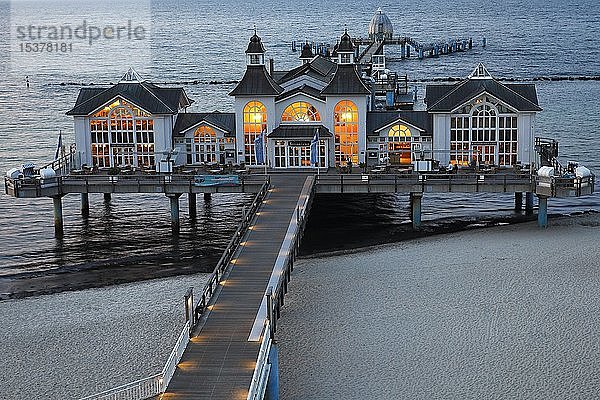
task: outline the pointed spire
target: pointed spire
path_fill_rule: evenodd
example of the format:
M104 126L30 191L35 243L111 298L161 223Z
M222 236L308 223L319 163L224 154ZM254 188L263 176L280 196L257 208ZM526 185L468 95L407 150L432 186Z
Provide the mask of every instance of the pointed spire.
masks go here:
M131 66L119 82L120 83L141 83L145 81Z
M469 76L469 79L493 79L493 78L486 68L483 63L479 63L477 66Z

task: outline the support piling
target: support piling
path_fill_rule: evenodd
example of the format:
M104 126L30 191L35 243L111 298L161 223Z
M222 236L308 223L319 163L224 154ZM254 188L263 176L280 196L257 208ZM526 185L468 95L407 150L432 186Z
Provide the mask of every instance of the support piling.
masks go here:
M62 237L64 234L63 220L62 201L62 196L52 196L53 202L54 221L55 235L57 237Z
M548 214L547 207L548 197L540 195L538 195L539 204L538 213L538 226L541 228L546 228L548 225Z
M421 226L421 202L423 195L422 193L410 193L411 209L411 217L412 221L413 229L419 229Z
M532 214L533 212L533 205L534 199L533 201L534 194L531 192L527 192L526 195L525 203L526 213L528 214Z
M516 192L515 195L515 211L520 211L522 210L523 200L523 196L522 192Z
M211 193L204 193L204 201L211 201Z
M110 202L111 200L111 193L104 193L104 202Z
M90 207L89 202L89 194L87 193L81 193L81 213L84 218L90 217L89 216L89 211Z
M174 234L178 234L180 230L179 209L179 198L182 194L170 194L166 196L168 196L170 201L171 223L172 230Z
M188 204L189 214L190 218L195 219L197 215L197 197L195 193L189 193L188 196Z

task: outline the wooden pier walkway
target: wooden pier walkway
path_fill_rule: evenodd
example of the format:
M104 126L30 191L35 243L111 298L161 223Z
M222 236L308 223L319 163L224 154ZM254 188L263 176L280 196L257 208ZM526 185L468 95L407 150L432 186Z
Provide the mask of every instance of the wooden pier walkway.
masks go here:
M301 192L308 175L295 173L293 174L275 174L271 176L272 189L259 211L254 224L244 240L244 245L240 247L233 267L214 303L209 307L210 311L199 334L192 338L162 399L246 399L253 375L261 342L248 340L269 283L273 269L285 239L290 221L294 218Z

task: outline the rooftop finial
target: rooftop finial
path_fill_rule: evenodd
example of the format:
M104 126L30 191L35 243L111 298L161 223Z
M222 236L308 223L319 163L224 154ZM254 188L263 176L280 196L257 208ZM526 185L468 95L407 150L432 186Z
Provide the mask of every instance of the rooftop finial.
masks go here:
M144 80L131 66L126 73L121 79L119 83L140 83L144 81Z
M347 24L345 24L345 34L348 34Z
M257 35L257 31L256 24L253 25L254 35Z

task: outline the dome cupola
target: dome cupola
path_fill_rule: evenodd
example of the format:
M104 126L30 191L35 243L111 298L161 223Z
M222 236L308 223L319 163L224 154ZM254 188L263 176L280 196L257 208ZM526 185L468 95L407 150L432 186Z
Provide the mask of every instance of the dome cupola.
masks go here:
M373 40L382 41L386 39L392 39L393 35L393 26L390 20L386 14L379 7L369 24L368 34L369 32L369 39Z

